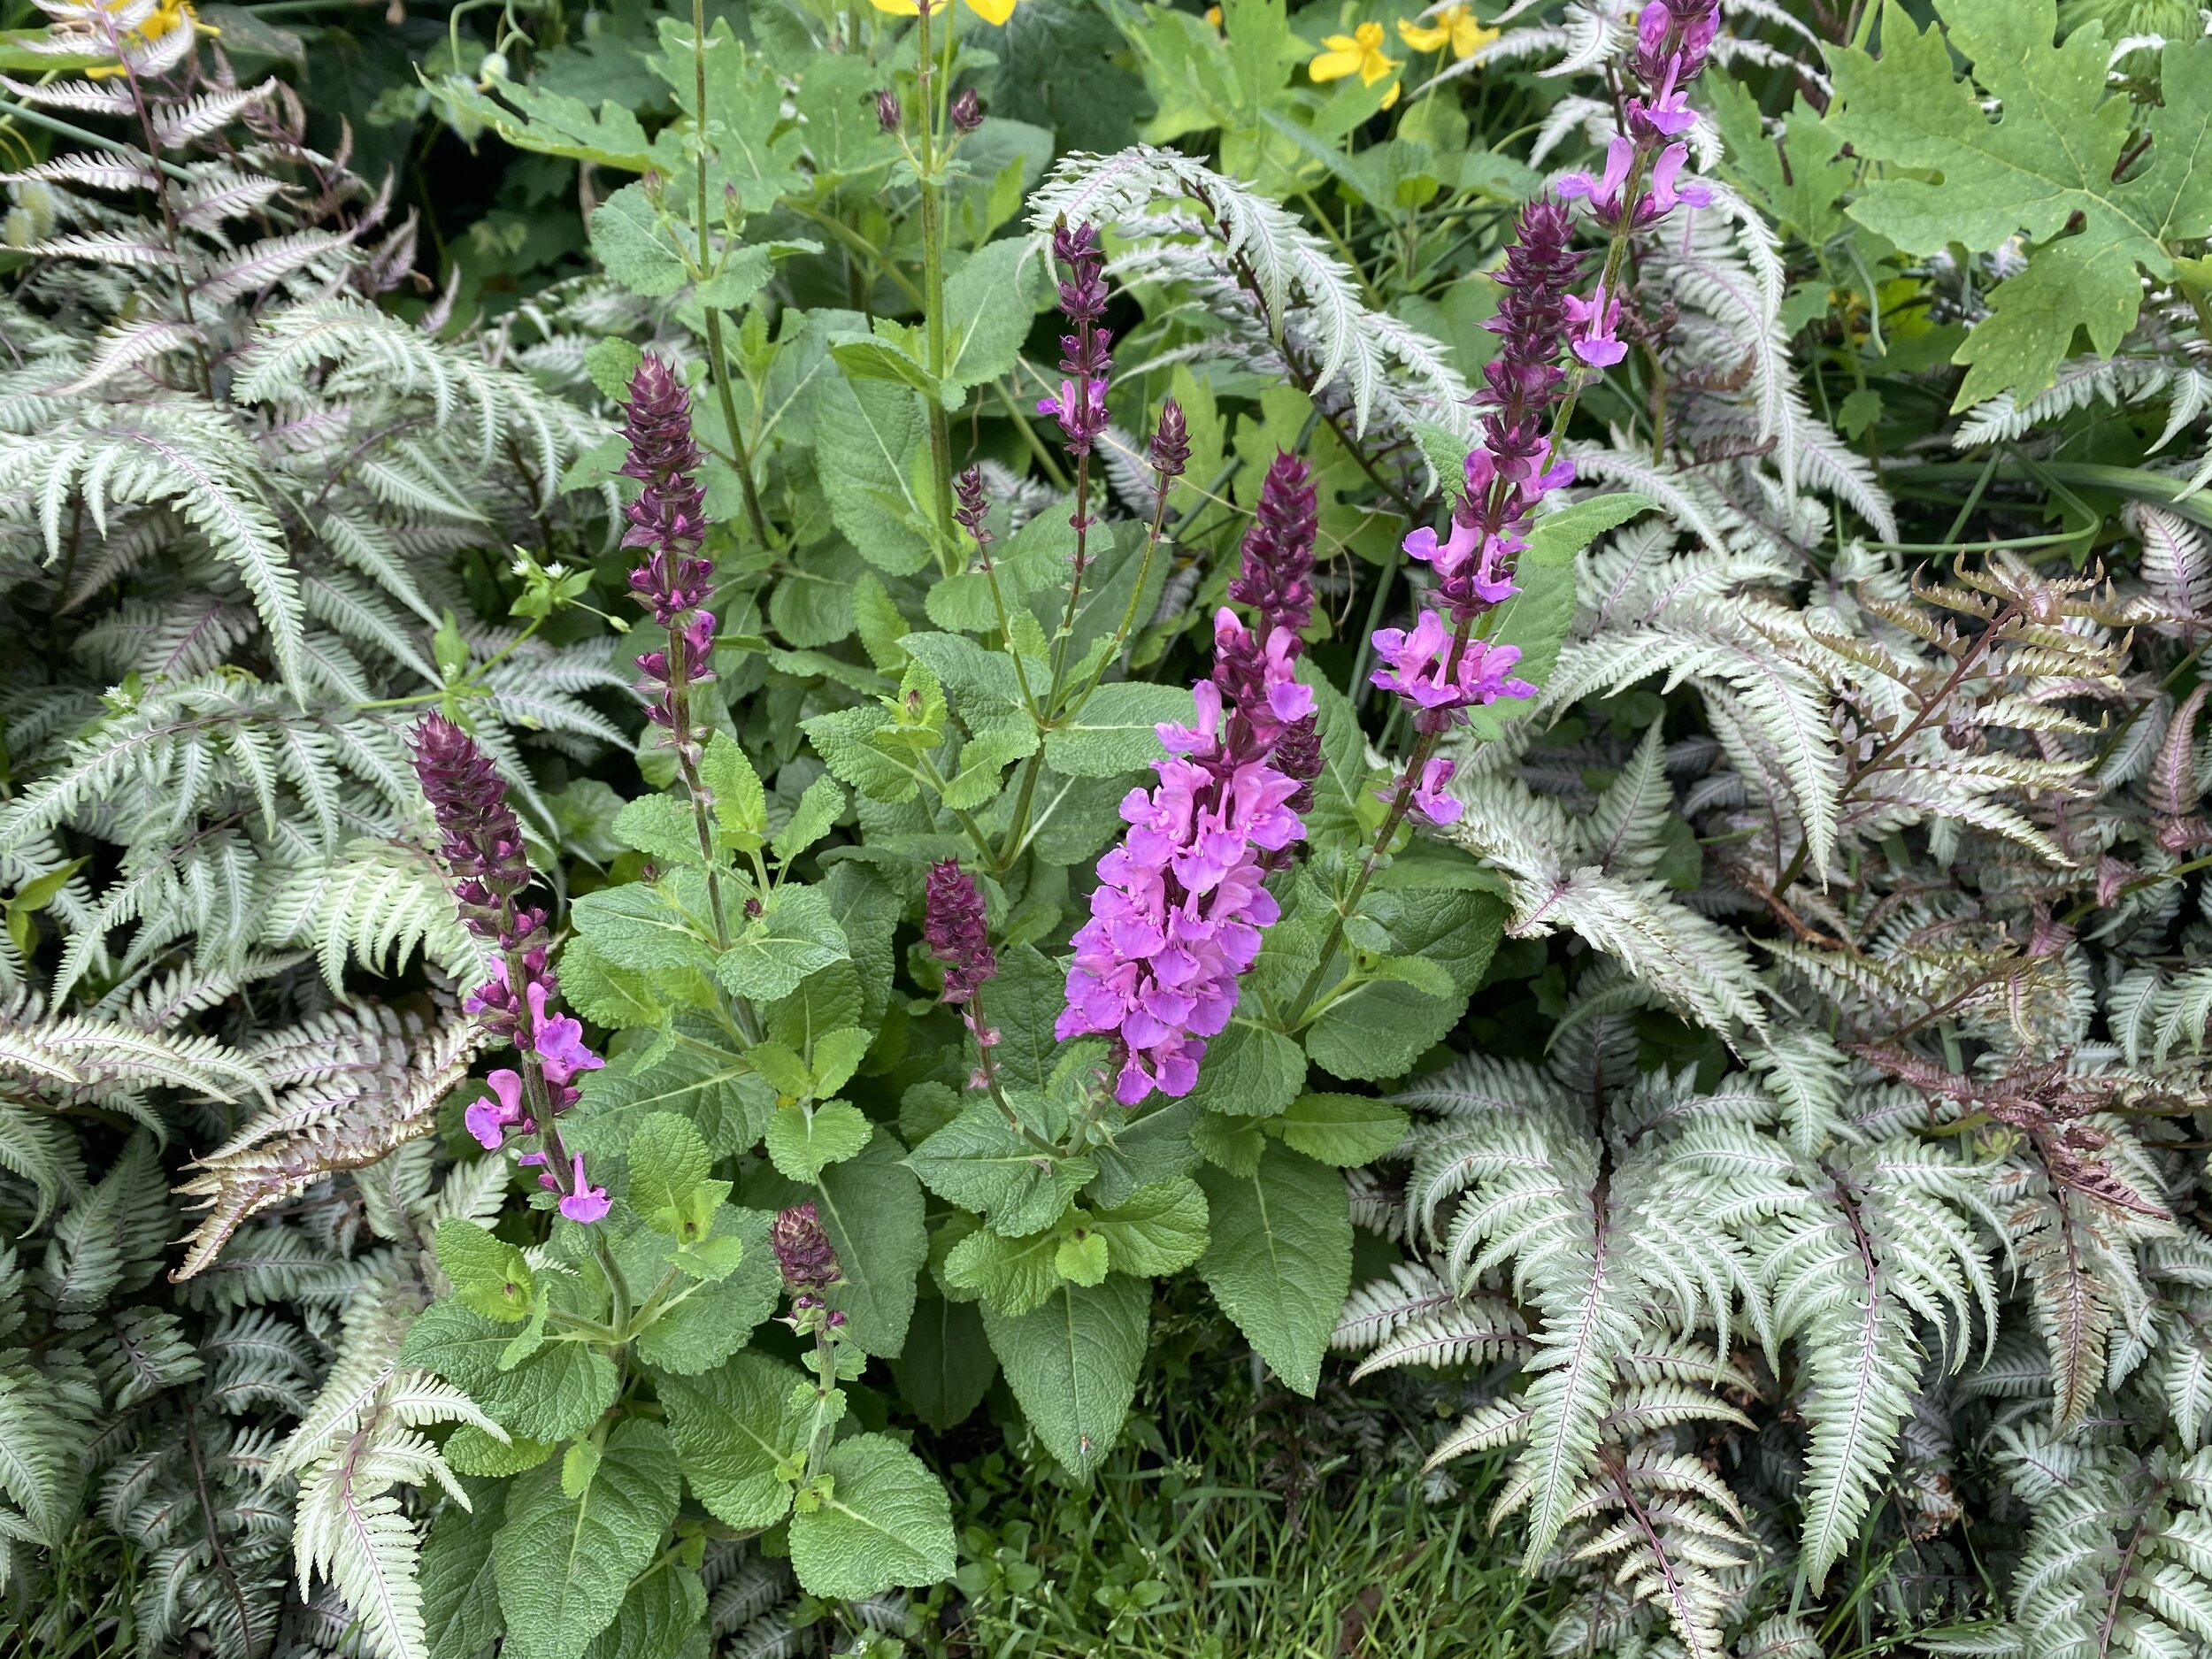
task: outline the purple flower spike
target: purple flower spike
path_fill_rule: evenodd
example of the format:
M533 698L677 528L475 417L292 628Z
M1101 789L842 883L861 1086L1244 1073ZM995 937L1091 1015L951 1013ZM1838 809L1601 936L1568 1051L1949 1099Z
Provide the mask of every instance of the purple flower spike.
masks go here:
M472 933L495 946L489 979L467 995L463 1007L526 1056L524 1071L497 1068L486 1079L494 1094L472 1104L463 1114L467 1131L488 1149L497 1149L511 1133L556 1140L551 1124L539 1122L531 1102L541 1090L542 1108L557 1118L579 1099L574 1075L604 1064L583 1044L580 1023L548 1009L559 987L550 964L544 910L517 902L532 879L518 823L505 800L506 786L491 760L464 730L434 713L419 724L413 737L416 772L442 833L440 856L452 880L464 923ZM565 1188L542 1153L531 1153L549 1189L564 1194L561 1208L573 1220L595 1220L605 1213L605 1193L588 1187L580 1156L572 1160L573 1186Z
M702 459L692 433L690 397L680 380L659 357L647 355L634 375L624 430L630 449L620 472L643 481L644 489L625 511L629 526L623 545L646 549L646 557L627 578L634 595L667 634L665 649L645 651L635 658L649 718L665 732L683 764L695 766L703 741L689 717L688 687L714 679L710 664L717 619L703 607L712 590L712 565L698 555L706 527L703 492L695 479Z
M843 1277L835 1249L821 1222L816 1206L810 1202L783 1209L771 1226L770 1244L787 1289L799 1295L818 1293L841 1282Z
M954 858L933 864L926 879L924 937L927 947L945 968L943 1001L955 1004L964 1003L997 972L995 956L989 944L984 901L975 883Z
M1068 272L1059 282L1061 310L1075 326L1074 332L1062 336L1063 355L1059 365L1064 376L1058 396L1039 400L1038 411L1058 421L1069 454L1079 457L1087 456L1095 439L1107 427L1106 391L1111 370L1110 334L1098 325L1110 298L1104 278L1105 257L1093 226L1057 227L1053 238L1053 258Z
M1295 801L1309 786L1277 762L1293 757L1319 771L1312 689L1295 681L1296 632L1261 618L1263 638L1225 608L1217 613L1215 672L1194 687L1195 724L1160 726L1158 734L1169 756L1154 763L1156 787L1131 790L1120 807L1128 834L1100 861L1089 920L1074 935L1075 956L1055 1035L1063 1041L1094 1033L1110 1038L1118 1101L1134 1107L1156 1089L1180 1097L1193 1087L1207 1040L1225 1028L1237 1003L1240 978L1257 956L1263 930L1279 918L1279 905L1263 883L1271 859L1305 834ZM1279 497L1257 550L1248 540L1242 580L1302 623L1302 603L1294 595L1310 570L1310 492L1303 472L1279 465Z

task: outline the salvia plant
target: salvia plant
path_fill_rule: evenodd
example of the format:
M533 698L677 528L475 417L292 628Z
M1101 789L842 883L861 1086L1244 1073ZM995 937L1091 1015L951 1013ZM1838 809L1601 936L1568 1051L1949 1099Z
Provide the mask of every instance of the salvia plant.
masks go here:
M983 1407L1080 1489L1123 1439L1167 1279L1189 1279L1293 1394L1421 1367L1453 1420L1423 1448L1432 1502L1475 1455L1503 1471L1489 1525L1546 1591L1558 1653L2177 1655L2212 1642L2212 1272L2200 1194L2208 1019L2204 646L2212 581L2200 428L2212 211L2191 161L2212 118L2212 47L2170 6L1999 0L1798 9L1753 0L1328 9L904 3L695 4L566 44L511 7L471 73L455 27L420 95L445 123L574 178L595 270L466 328L412 283L412 227L171 12L57 11L35 106L127 134L15 173L0 446L11 615L32 672L9 687L0 1180L23 1239L0 1263L0 1531L54 1632L96 1616L56 1563L127 1556L140 1646L568 1658L792 1651L808 1617L874 1651L963 1551L928 1443ZM183 1199L201 1206L173 1288L159 1279Z

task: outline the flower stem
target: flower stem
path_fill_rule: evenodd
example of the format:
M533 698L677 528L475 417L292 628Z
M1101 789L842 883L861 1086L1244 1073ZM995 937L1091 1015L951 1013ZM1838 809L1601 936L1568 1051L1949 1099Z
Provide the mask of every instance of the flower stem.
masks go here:
M923 248L926 365L933 388L940 386L946 370L944 239L933 84L935 69L930 27L932 6L926 3L918 10L918 176ZM953 542L953 488L949 424L941 396L934 390L926 397L932 474L933 511L941 549L949 549ZM949 553L940 552L949 575Z

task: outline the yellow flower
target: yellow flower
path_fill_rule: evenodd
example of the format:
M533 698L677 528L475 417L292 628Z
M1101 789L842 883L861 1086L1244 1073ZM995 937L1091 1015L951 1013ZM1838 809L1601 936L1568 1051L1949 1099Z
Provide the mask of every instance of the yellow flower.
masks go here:
M1432 26L1422 26L1401 19L1396 25L1401 39L1414 50L1425 52L1442 50L1448 44L1455 59L1463 60L1500 36L1499 29L1485 27L1466 4L1452 3L1435 15Z
M1220 5L1217 4L1209 7L1204 13L1205 19L1218 31L1223 26L1223 12Z
M1010 19L1018 0L967 0L968 9L993 26L1003 26ZM894 15L910 17L918 15L921 9L919 0L871 0L876 10ZM949 0L930 0L929 12L933 17L943 11Z
M1325 36L1325 50L1314 58L1309 65L1310 77L1317 83L1358 74L1363 85L1371 86L1394 73L1400 63L1383 53L1384 32L1379 23L1369 22L1359 25L1354 35ZM1394 85L1384 96L1382 107L1388 108L1395 100L1397 88Z

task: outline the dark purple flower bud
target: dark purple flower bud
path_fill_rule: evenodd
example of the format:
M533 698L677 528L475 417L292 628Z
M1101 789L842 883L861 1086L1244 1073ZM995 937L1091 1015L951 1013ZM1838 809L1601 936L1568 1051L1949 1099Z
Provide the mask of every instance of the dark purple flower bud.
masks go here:
M1172 396L1164 399L1149 452L1151 463L1163 486L1183 474L1188 463L1189 449L1186 419L1179 403Z
M619 472L644 483L640 496L626 509L625 546L649 549L648 558L630 577L631 588L664 626L672 626L682 613L705 602L712 566L695 556L704 536L703 493L695 480L702 457L692 434L689 396L680 379L657 356L647 355L634 376L625 424L628 453Z
M1313 549L1317 531L1317 501L1309 466L1298 457L1279 451L1263 480L1253 524L1243 540L1241 567L1227 590L1230 601L1256 609L1263 621L1256 632L1263 638L1273 629L1286 632L1294 656L1303 649L1299 636L1310 620L1314 594L1310 580L1314 566Z
M975 541L987 561L987 549L993 539L987 522L989 506L983 479L979 467L971 465L956 478L955 488L957 503L955 517Z
M1073 322L1094 322L1102 315L1108 297L1103 278L1104 254L1094 227L1085 223L1071 227L1063 224L1055 228L1053 242L1054 258L1069 268L1069 275L1060 282L1061 309Z
M1312 809L1315 798L1314 783L1322 769L1323 755L1317 714L1308 714L1283 729L1277 738L1270 763L1284 775L1297 781L1300 787L1286 803L1291 810L1302 815Z
M943 1000L955 1005L969 1001L979 987L996 975L995 958L988 941L986 906L973 879L963 871L957 860L948 859L932 865L926 881L924 936L927 947L945 968Z
M417 726L412 741L415 771L443 836L439 855L453 880L465 926L478 937L497 940L518 926L514 900L530 883L531 873L519 823L505 799L507 787L495 764L465 732L440 714L431 713Z
M821 1223L815 1205L810 1202L787 1208L779 1214L772 1226L770 1242L786 1287L796 1295L817 1293L841 1282L842 1275L835 1249Z
M952 101L949 112L952 124L961 134L972 134L981 126L984 116L984 105L972 87L962 90Z
M875 96L876 114L880 130L887 134L895 134L900 131L902 120L902 110L898 96L893 88L886 88L878 91Z

